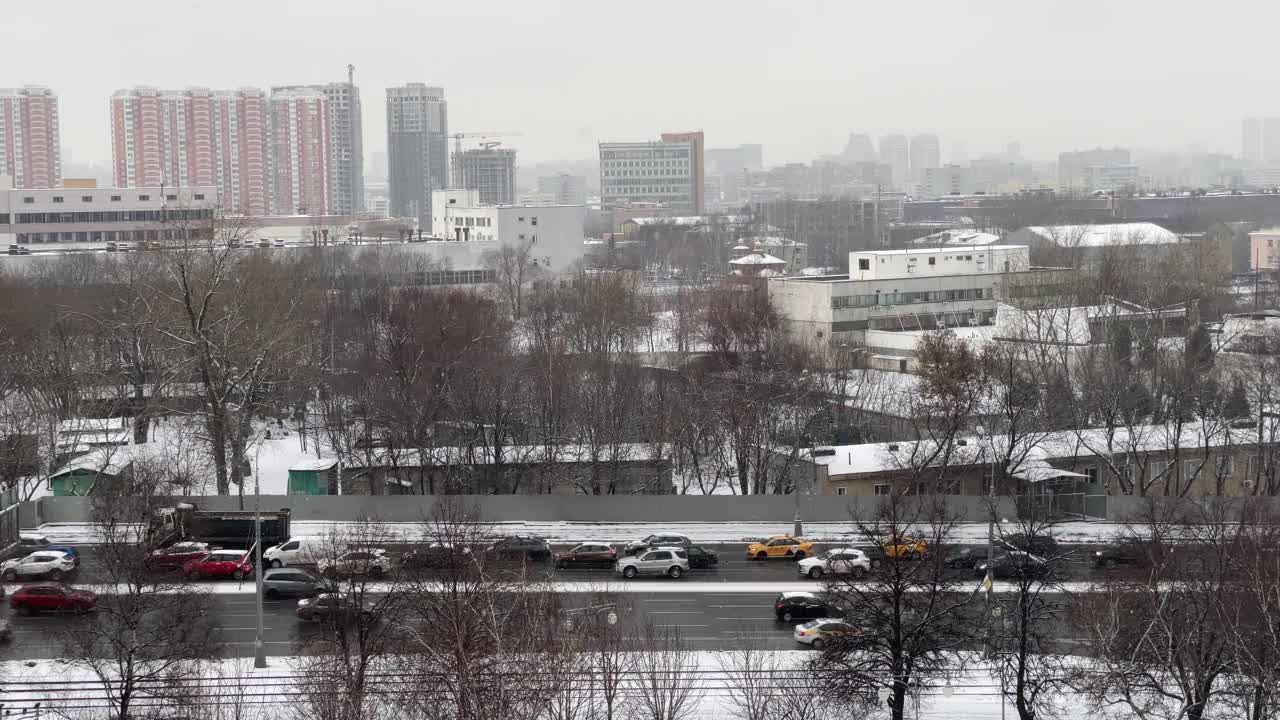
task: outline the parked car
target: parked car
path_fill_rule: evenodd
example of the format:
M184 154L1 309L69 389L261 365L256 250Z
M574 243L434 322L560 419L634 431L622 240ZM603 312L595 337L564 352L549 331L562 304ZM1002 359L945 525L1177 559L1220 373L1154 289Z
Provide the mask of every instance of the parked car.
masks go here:
M1052 575L1052 566L1042 558L1026 552L1015 550L1010 550L996 556L991 563L992 578L1000 579L1044 578ZM975 574L980 577L986 576L988 564L984 562L975 568Z
M12 638L12 627L10 623L7 619L0 619L0 643L8 643Z
M291 538L284 543L267 548L263 553L263 562L267 567L274 568L302 565L315 565L325 554L325 544L322 538L303 537Z
M20 533L18 543L6 553L4 559L22 558L37 550L43 550L50 549L52 545L51 541L44 535L33 533Z
M25 557L5 561L0 567L0 577L11 582L19 578L38 578L45 577L55 580L60 580L63 576L72 572L76 569L76 562L64 552L49 550L42 550L30 554Z
M201 558L209 553L211 549L209 544L201 542L180 542L165 548L153 550L144 560L144 565L147 569L156 570L173 570L181 568L190 562Z
M791 622L797 620L821 618L832 614L832 608L827 602L816 594L811 592L783 592L775 599L774 606L776 620L783 622Z
M692 544L691 539L686 536L671 534L654 534L641 539L628 542L624 548L624 555L634 555L646 549L659 546L666 547L686 547Z
M354 576L367 575L373 577L381 577L390 573L392 568L391 560L387 555L385 550L380 548L371 548L348 551L333 559L322 559L317 564L317 570L326 577L339 576Z
M616 572L629 579L641 575L665 575L675 579L682 577L690 568L689 561L682 547L657 547L648 550L638 555L624 558L617 562Z
M790 559L800 559L813 554L813 548L814 544L810 541L795 538L789 535L779 535L767 540L750 543L747 548L746 555L748 559L761 560L784 557Z
M264 573L263 582L263 591L264 597L273 599L280 597L313 597L319 594L335 592L336 587L333 581L325 579L304 570L296 568L269 569Z
M862 550L855 548L839 548L830 550L815 557L802 559L797 564L798 574L817 580L826 574L860 574L870 572L872 568L872 562Z
M861 630L848 622L837 618L818 618L796 625L792 637L798 642L819 650L824 648L832 639L840 636L861 634Z
M401 555L399 561L400 568L411 570L422 570L437 571L469 569L474 566L475 562L471 549L463 545L428 544L416 547Z
M692 569L706 569L718 566L719 562L719 557L717 552L695 545L691 545L684 548L686 554Z
M238 581L252 576L254 569L251 557L245 550L216 550L208 553L202 557L188 562L183 567L184 574L190 579L213 578L232 578Z
M531 536L510 536L499 539L486 549L487 554L497 559L512 560L546 561L551 559L553 554L549 543L543 538Z
M617 559L617 551L609 545L601 543L583 543L564 553L556 555L556 568L588 567L605 568L612 568Z
M1058 554L1058 544L1055 538L1046 534L1037 534L1030 536L1023 533L1017 533L998 539L998 543L1012 550L1017 550L1029 553L1044 558L1050 557Z
M28 614L47 611L60 612L86 612L96 608L96 595L90 591L78 590L61 584L49 582L28 585L24 586L10 596L10 607L15 611Z
M1135 566L1149 564L1150 558L1147 547L1142 543L1134 541L1122 541L1115 543L1109 544L1094 552L1093 557L1094 565L1099 568L1112 569L1121 565L1128 565Z
M299 599L295 613L298 618L314 623L318 623L328 620L350 621L361 620L367 621L373 617L373 611L369 604L360 602L349 593L323 593L312 598Z

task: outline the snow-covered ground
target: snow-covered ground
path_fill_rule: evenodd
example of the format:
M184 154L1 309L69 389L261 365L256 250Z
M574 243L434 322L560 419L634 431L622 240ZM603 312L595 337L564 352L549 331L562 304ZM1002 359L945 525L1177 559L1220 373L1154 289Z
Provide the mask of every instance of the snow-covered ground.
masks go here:
M219 704L230 710L238 698L248 698L253 704L247 704L237 718L244 720L275 720L284 703L298 702L300 690L293 682L306 668L299 658L271 657L268 669L255 670L252 659L235 659L209 663L199 671L202 696L187 698L184 703ZM85 715L96 710L98 718L106 707L102 685L92 673L69 663L50 661L0 663L0 678L4 679L4 707L20 713L40 703L41 711L52 717ZM910 715L925 720L994 720L1002 717L999 681L983 666L976 663L953 679L949 696L944 686L929 688L922 693L917 716L914 702ZM733 676L726 672L733 662L728 653L712 651L693 653L688 669L696 690L696 710L690 714L691 720L719 720L736 717L732 696L736 694ZM779 651L766 653L769 666L785 671L796 667L813 655L804 651ZM1109 717L1090 712L1081 698L1063 695L1061 720ZM1017 717L1010 705L1003 716Z
M686 535L698 544L733 544L792 532L791 522L739 522L603 523L556 521L510 521L486 525L496 535L533 535L545 538L551 543L569 545L581 542L621 543L658 533ZM1110 542L1125 531L1125 524L1102 522L1066 522L1054 526L1053 535L1060 543L1075 544ZM867 539L848 522L804 522L804 537L825 544L865 544ZM31 530L47 535L52 541L68 544L91 544L101 541L97 529L90 523L47 523ZM356 522L310 521L293 521L292 534L298 537L326 537L356 532L362 525ZM948 541L958 544L986 544L989 526L985 523L960 523L951 534ZM410 542L424 539L428 526L420 522L381 523L380 529L387 534ZM1018 532L1014 524L1006 524L1005 534Z

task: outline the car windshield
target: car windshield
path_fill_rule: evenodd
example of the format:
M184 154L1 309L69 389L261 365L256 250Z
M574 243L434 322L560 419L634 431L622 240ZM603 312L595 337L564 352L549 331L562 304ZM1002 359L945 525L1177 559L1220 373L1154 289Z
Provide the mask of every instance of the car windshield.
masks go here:
M799 625L799 627L806 629L810 629L815 627L820 624L818 620L810 620Z

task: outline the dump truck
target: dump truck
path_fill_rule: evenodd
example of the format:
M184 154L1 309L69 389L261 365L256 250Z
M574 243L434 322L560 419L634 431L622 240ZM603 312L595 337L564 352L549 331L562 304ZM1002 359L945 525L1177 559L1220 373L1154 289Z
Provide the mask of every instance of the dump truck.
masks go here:
M192 503L180 503L173 507L156 510L148 526L148 540L154 547L162 547L183 541L205 542L213 546L228 548L251 548L255 539L255 511L200 510ZM285 542L290 536L290 509L285 508L278 510L261 510L261 537L264 548Z

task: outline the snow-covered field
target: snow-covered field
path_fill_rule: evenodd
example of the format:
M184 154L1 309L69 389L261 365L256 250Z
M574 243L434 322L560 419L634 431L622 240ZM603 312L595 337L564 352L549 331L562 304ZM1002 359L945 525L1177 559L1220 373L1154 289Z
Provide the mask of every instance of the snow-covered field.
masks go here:
M584 542L623 543L657 533L685 535L700 544L733 544L792 532L791 522L605 523L555 521L511 521L485 525L496 535L533 535L545 538L551 543L569 545ZM1064 522L1053 527L1053 535L1061 544L1092 544L1110 542L1125 531L1126 526L1118 522ZM866 544L866 539L848 522L804 522L804 538L826 544ZM97 529L90 523L48 523L29 530L47 535L52 541L69 544L91 544L101 541ZM338 536L365 527L356 522L314 521L294 521L291 525L293 535L299 537L323 537ZM960 523L951 534L948 541L958 544L986 544L989 526L985 523ZM429 526L420 522L381 523L380 529L388 535L410 542L424 539ZM1009 534L1017 532L1017 528L1010 524L1004 530Z
M4 681L3 706L20 713L40 703L41 711L52 717L101 717L106 707L102 685L92 673L69 663L50 660L29 662L12 661L0 663L0 679ZM220 704L229 712L239 697L247 702L238 720L275 720L285 703L298 703L300 690L293 683L305 666L297 658L271 657L268 669L255 670L251 659L226 660L207 664L200 672L200 695L184 701L193 704ZM986 667L976 664L953 678L950 696L943 687L934 687L922 692L917 716L914 702L910 716L926 720L994 720L1002 717L999 683ZM697 652L687 668L696 688L696 709L690 716L691 720L719 720L736 717L731 697L736 694L732 676L724 671L732 662L727 652ZM769 654L768 664L783 671L795 667L813 654L802 651L776 651ZM1060 720L1082 720L1091 715L1082 701L1065 695ZM1006 717L1017 717L1011 705L1005 709Z

